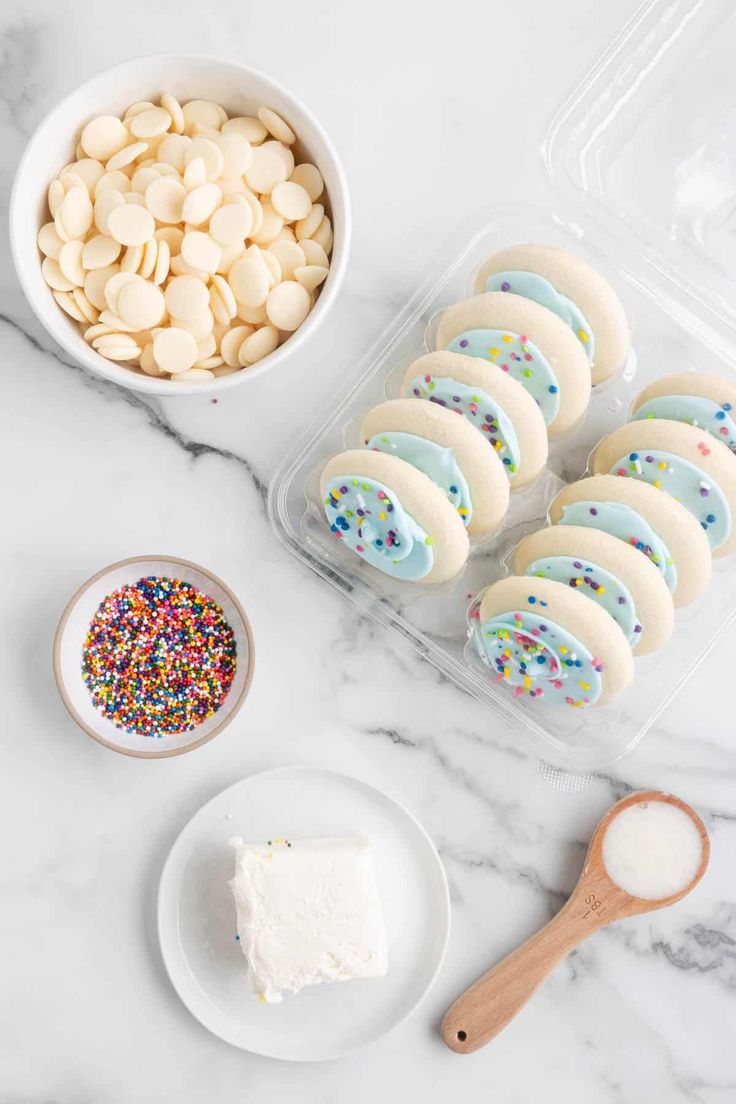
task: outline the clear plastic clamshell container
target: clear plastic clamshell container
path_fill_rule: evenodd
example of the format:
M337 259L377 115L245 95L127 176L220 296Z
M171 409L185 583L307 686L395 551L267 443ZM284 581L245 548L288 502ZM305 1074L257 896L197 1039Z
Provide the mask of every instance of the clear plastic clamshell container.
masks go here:
M636 660L636 680L612 706L579 710L551 707L526 695L517 699L481 660L473 639L472 605L485 586L508 573L509 554L524 535L546 524L548 504L563 484L583 477L590 451L602 436L627 420L631 402L642 387L662 375L691 369L733 377L736 354L736 109L728 88L736 49L736 9L729 0L657 0L644 6L552 122L543 151L553 186L552 212L521 206L497 206L467 221L437 260L429 278L367 356L355 364L352 387L292 451L273 480L270 498L271 520L278 535L293 552L379 622L396 629L447 676L489 708L494 716L528 737L542 760L576 773L602 769L633 748L676 695L736 615L736 573L732 557L715 560L711 584L698 602L677 611L674 636L662 650ZM359 421L370 407L397 394L405 366L432 347L433 319L448 305L472 294L473 275L485 257L503 247L526 242L560 246L580 255L609 279L623 300L632 328L632 350L623 374L594 391L586 419L573 435L551 442L548 468L528 490L513 494L504 526L491 540L474 544L464 573L439 589L393 580L357 558L329 533L318 489L318 473L331 455L357 445Z

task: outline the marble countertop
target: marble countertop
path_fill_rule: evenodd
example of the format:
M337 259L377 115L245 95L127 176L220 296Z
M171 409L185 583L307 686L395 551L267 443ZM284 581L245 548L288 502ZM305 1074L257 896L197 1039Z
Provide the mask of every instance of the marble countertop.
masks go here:
M736 1099L736 727L727 704L736 634L732 629L635 752L576 794L550 788L528 746L386 630L356 616L350 603L287 554L271 535L263 498L279 458L422 279L438 243L463 213L498 199L546 200L539 146L550 115L620 29L635 3L523 0L511 5L390 3L219 2L205 7L129 0L128 6L32 0L0 16L0 117L4 200L25 140L54 99L98 69L135 54L165 49L198 49L254 63L298 92L327 126L344 160L353 195L355 230L351 267L335 314L294 364L222 398L148 401L90 377L50 343L23 300L5 247L1 261L3 585L4 742L0 790L2 937L0 944L0 1102L4 1104L127 1104L152 1101L334 1104L459 1098L521 1104L540 1099L571 1104L725 1104ZM446 963L432 992L412 1018L369 1050L323 1065L283 1065L235 1050L206 1033L179 1002L163 971L155 934L154 899L162 862L181 826L205 800L247 773L291 762L326 764L388 789L416 813L440 849L452 890L453 931ZM123 556L165 550L202 562L230 581L250 612L258 646L258 668L250 700L234 725L210 744L181 758L150 763L114 755L87 738L69 721L57 696L49 664L53 628L71 591L97 568ZM448 1053L435 1031L443 1010L468 982L551 916L575 882L592 827L614 799L643 786L670 789L695 805L712 835L714 860L701 886L677 907L604 930L567 959L515 1023L484 1052L464 1059Z

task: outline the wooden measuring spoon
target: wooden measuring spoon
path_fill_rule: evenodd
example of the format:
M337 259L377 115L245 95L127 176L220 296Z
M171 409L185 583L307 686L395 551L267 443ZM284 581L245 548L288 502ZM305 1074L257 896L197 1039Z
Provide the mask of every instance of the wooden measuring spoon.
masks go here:
M618 920L671 905L689 893L701 879L708 865L710 848L707 832L699 817L686 803L674 796L655 791L633 793L612 807L598 825L591 840L579 880L567 902L549 923L474 983L451 1005L442 1022L441 1032L446 1045L460 1054L470 1053L484 1046L512 1020L555 967L576 945L599 928ZM606 871L603 859L603 842L606 831L614 818L631 805L655 801L669 803L686 813L693 821L699 833L702 846L701 862L694 877L682 890L666 898L648 899L632 896L613 882Z

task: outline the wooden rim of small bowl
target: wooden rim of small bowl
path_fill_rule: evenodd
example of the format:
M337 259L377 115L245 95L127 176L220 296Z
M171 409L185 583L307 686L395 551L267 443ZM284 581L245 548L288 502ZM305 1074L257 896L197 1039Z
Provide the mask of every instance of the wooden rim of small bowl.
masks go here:
M198 748L211 741L229 725L241 709L248 695L253 678L255 662L255 645L250 621L240 601L230 587L217 575L193 561L171 555L146 555L126 558L107 565L91 576L77 589L64 608L55 633L53 647L53 669L55 681L63 704L71 718L84 732L101 745L120 754L143 759L159 759L182 755ZM149 752L127 748L109 741L88 725L75 709L68 694L61 673L60 654L62 637L72 610L87 589L111 571L133 564L161 563L163 562L183 566L199 572L223 590L236 608L241 619L248 647L248 667L243 685L237 698L226 716L210 733L181 747Z

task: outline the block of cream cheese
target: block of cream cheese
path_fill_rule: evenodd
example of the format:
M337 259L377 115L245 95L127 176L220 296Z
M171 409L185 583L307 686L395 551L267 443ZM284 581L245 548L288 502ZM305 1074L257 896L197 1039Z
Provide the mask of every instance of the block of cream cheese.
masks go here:
M235 876L229 883L237 907L237 929L241 947L246 957L253 991L267 1002L281 1002L283 992L296 993L309 984L385 976L387 969L386 935L370 842L364 837L330 838L306 840L272 840L262 844L247 844L239 837L230 841L236 852Z

